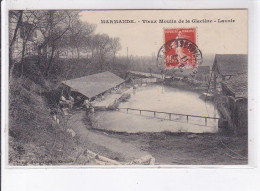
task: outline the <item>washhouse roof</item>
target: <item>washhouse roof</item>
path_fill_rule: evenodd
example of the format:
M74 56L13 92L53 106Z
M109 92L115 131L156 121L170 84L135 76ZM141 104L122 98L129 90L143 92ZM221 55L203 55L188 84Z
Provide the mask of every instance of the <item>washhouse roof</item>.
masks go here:
M124 82L125 80L112 73L108 71L100 73L99 73L82 77L65 81L61 82L64 84L72 88L72 91L75 91L80 93L89 98L92 98L107 91L107 90L111 89Z

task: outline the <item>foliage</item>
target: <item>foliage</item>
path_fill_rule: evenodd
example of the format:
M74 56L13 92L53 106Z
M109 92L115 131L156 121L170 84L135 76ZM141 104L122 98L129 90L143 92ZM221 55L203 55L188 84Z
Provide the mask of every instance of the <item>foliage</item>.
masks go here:
M47 78L52 71L53 63L61 58L74 59L77 64L82 57L80 56L90 58L91 62L97 64L102 71L105 65L109 65L115 61L116 55L121 48L119 38L112 38L105 34L95 34L96 26L80 20L80 11L45 10L47 11L10 11L10 17L9 22L10 26L9 37L9 42L10 78L12 78L14 65L17 63L21 63L21 68L19 76L23 75L24 70L25 58L32 55L36 55L38 64L42 70L42 74Z

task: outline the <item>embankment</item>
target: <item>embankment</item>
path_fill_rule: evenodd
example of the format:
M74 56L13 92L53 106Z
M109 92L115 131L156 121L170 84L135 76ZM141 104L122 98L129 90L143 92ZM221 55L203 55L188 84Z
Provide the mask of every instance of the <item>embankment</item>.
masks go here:
M59 125L50 114L50 113L45 101L39 92L46 91L48 87L43 79L41 79L41 85L31 80L25 76L13 79L10 85L10 97L9 104L10 102L9 113L9 164L14 166L35 165L55 165L74 164L77 159L79 152L83 149L81 145L78 144L77 138L73 138L66 130L66 123L61 117Z
M201 93L204 92L206 92L208 87L207 86L206 84L201 82L197 82L191 79L187 78L181 78L183 79L177 78L172 78L170 79L166 79L164 80L164 84L168 86L175 87L182 89L189 90Z

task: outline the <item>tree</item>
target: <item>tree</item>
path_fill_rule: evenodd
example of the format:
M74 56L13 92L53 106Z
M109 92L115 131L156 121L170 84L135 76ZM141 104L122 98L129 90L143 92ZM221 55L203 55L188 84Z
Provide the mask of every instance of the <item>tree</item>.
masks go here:
M91 53L91 62L93 62L95 58L95 52L97 48L97 42L95 40L95 35L90 36L87 40L86 38L86 45L87 49L89 49Z
M37 45L38 53L38 63L43 65L45 69L45 73L48 74L48 72L52 63L53 56L56 49L56 45L58 40L63 36L68 29L70 18L72 12L60 11L10 11L10 17L9 24L10 22L9 47L10 73L10 79L13 72L14 62L20 63L23 71L24 59L26 55L26 49L30 49ZM22 59L14 61L13 56L14 54L13 50L17 51ZM35 31L41 31L41 37L32 38ZM19 46L14 47L15 43Z
M32 49L36 46L37 40L33 38L33 35L40 26L40 22L38 22L42 19L41 17L37 15L37 11L25 11L23 15L23 21L21 24L20 31L20 35L22 39L21 59L20 61L21 65L21 75L23 74L24 60L24 59L26 55L26 46L27 48L28 49Z
M71 26L69 30L70 33L69 38L69 42L71 47L76 50L77 54L77 58L79 61L80 56L80 52L84 50L88 51L87 46L86 47L88 40L93 33L95 29L95 25L92 25L85 22L86 23L81 22L78 18L77 20L73 20Z
M45 11L29 11L25 10L23 11L10 11L10 22L9 47L10 69L10 79L15 63L20 63L21 67L21 75L23 72L23 68L26 56L30 55L27 50L33 50L33 54L37 56L37 63L41 73L46 77L48 76L54 63L56 58L58 58L61 52L70 50L73 58L77 58L78 62L80 58L80 54L84 52L91 55L91 62L96 63L101 70L103 70L105 65L112 61L114 64L117 52L121 49L119 38L111 38L106 34L94 34L96 26L95 25L80 21L79 15L80 11L49 10ZM17 56L17 52L19 52L19 60L14 61L14 57ZM19 40L19 47L16 45ZM71 56L67 55L67 59Z
M9 58L10 80L11 83L12 79L12 75L14 67L13 53L14 45L14 44L17 39L18 34L18 30L20 29L22 21L23 13L22 9L21 11L10 11L9 16L9 29L10 27L9 34Z
M116 55L116 53L120 50L121 50L120 40L117 36L116 38L112 38L110 39L110 43L111 49L113 53L113 63L115 63Z
M40 26L39 30L40 30L43 37L41 41L38 42L38 63L43 65L44 69L44 72L45 76L48 76L50 69L52 65L55 51L57 51L59 43L59 42L65 34L69 31L71 24L71 20L75 18L77 14L73 12L69 11L57 11L51 10L49 11L43 11L41 12L42 16L42 18L40 22Z
M106 63L111 57L112 53L112 49L110 45L110 41L111 41L110 37L106 34L98 34L94 36L92 40L95 44L96 50L97 60L101 71L103 70Z

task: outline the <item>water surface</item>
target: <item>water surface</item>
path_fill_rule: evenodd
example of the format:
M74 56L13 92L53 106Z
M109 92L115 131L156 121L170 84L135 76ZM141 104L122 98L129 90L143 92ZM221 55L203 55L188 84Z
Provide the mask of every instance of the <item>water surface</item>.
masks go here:
M120 111L111 111L97 112L94 114L97 122L96 128L124 132L129 132L133 133L138 132L158 132L162 131L181 132L188 132L199 133L210 132L212 133L217 132L217 127L218 121L213 119L208 119L205 125L205 119L189 117L187 122L187 116L171 115L171 119L168 114L160 114L156 113L156 117L154 119L154 113L148 112L142 112L140 116L140 111L133 111L129 110L127 114L125 109L121 109ZM137 89L133 89L131 93L131 98L126 102L120 103L119 108L130 108L166 112L202 116L219 117L217 110L211 102L206 102L200 98L200 94L195 92L183 90L178 88L169 87L161 85L150 85L152 86L138 87Z

